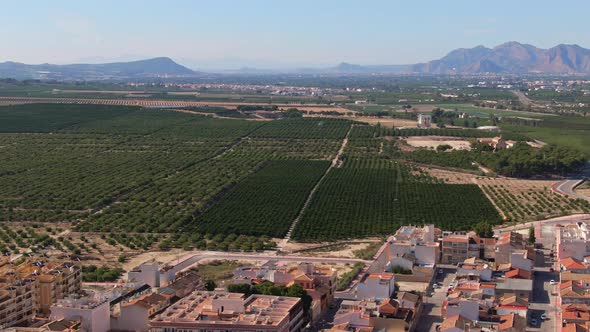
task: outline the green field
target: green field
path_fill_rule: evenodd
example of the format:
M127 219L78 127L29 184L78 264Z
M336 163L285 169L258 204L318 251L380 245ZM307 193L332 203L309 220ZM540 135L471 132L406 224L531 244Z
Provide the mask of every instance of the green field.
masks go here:
M329 161L308 161L292 160L290 161L272 161L258 172L241 181L201 216L195 222L195 228L202 233L211 233L261 235L269 235L275 237L283 237L298 214L312 189L316 184L329 166Z
M261 122L238 119L221 119L172 111L110 106L38 104L20 106L0 107L0 149L3 157L0 163L0 221L71 222L77 231L110 233L108 240L147 248L155 241L146 234L173 233L161 246L213 248L213 243L224 244L214 248L253 247L252 241L236 236L283 237L300 210L311 189L316 185L341 146L344 138L350 129L349 142L341 158L340 166L332 169L320 184L293 235L295 239L306 241L331 240L389 234L402 224L434 223L445 230L468 229L480 221L497 222L500 218L477 186L449 185L424 175L413 175L393 136L442 135L469 137L491 135L472 130L432 129L427 131L403 130L363 125L347 120L323 118L298 118ZM560 133L576 133L581 146L590 124L578 118L547 117L540 127L517 126L506 133L529 131L534 135L552 133L557 143ZM118 234L146 233L145 237L129 239ZM38 235L38 244L46 240Z
M414 177L404 165L392 161L376 160L351 160L341 168L332 169L318 190L292 235L294 239L304 241L321 241L390 234L402 225L432 223L443 229L471 230L473 225L482 221L495 223L501 220L496 210L476 185L451 185L437 183L431 179Z
M543 121L536 127L530 126L521 126L505 124L501 124L502 132L511 133L517 133L552 144L569 147L583 152L590 155L590 117L570 116L571 117L561 116L552 116L550 117L545 117Z

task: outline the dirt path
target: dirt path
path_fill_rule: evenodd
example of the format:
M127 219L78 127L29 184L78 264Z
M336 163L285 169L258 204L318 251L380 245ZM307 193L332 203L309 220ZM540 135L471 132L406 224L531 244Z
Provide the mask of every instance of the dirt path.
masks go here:
M332 168L339 168L341 165L340 157L344 151L345 147L347 146L348 140L349 135L354 125L351 125L343 140L340 148L338 152L332 161L330 166L323 175L313 188L309 194L302 208L296 218L291 225L285 237L281 241L278 245L278 251L283 251L283 249L289 241L291 237L293 231L300 220L318 188L325 178L328 175Z

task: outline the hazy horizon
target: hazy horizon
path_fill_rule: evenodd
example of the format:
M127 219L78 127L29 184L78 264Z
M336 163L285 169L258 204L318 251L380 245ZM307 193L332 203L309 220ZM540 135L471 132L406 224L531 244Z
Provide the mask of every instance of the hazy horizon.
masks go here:
M277 69L332 66L343 62L367 65L412 64L440 58L455 48L468 48L480 45L492 47L511 40L546 48L561 44L578 44L583 47L590 46L590 36L585 32L585 14L590 8L590 2L561 0L559 8L548 1L496 1L492 6L478 5L462 0L452 2L418 1L410 3L399 1L323 1L319 3L307 0L290 3L275 3L268 1L218 1L214 3L187 1L145 1L141 3L106 1L79 2L62 0L32 5L20 3L5 3L0 17L8 28L0 31L4 46L0 61L13 61L31 64L48 63L92 63L135 60L166 56L192 69L213 70L253 67L261 69ZM550 25L547 18L554 18Z

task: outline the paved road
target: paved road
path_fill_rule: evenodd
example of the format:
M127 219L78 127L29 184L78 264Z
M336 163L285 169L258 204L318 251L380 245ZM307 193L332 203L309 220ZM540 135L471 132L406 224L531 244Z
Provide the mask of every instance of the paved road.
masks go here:
M438 325L442 323L443 320L441 314L442 304L446 297L449 284L456 278L456 269L444 268L442 276L437 273L435 280L435 282L443 283L441 287L432 291L434 292L427 293L424 299L423 309L417 326L415 331L425 331L435 332Z
M575 188L583 182L585 178L590 177L590 162L588 162L584 168L577 173L569 177L567 180L561 181L552 186L551 189L556 192L574 198L579 198L584 199L590 201L590 197L582 195L576 192L575 193Z
M531 317L537 320L538 324L529 331L544 331L548 332L557 330L556 324L560 321L556 316L559 310L557 307L556 309L557 297L551 293L557 286L549 284L551 280L557 280L558 274L554 272L549 272L548 267L543 268L536 268L533 289L533 301L530 303L529 308ZM542 314L546 314L549 320L541 320L540 318Z

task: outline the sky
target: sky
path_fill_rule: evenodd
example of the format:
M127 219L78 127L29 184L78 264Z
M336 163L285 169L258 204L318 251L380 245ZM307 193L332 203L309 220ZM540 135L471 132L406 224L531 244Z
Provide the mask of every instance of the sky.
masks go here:
M134 0L32 1L3 1L0 5L0 61L14 61L33 64L126 61L165 55L193 69L225 69L245 67L269 68L286 68L332 66L342 62L362 64L411 64L440 58L453 49L481 45L492 47L507 41L517 41L547 48L560 44L577 44L590 49L590 35L587 15L590 11L590 1L586 0L496 0L492 1L476 0L360 0L356 1L340 0L165 0Z

